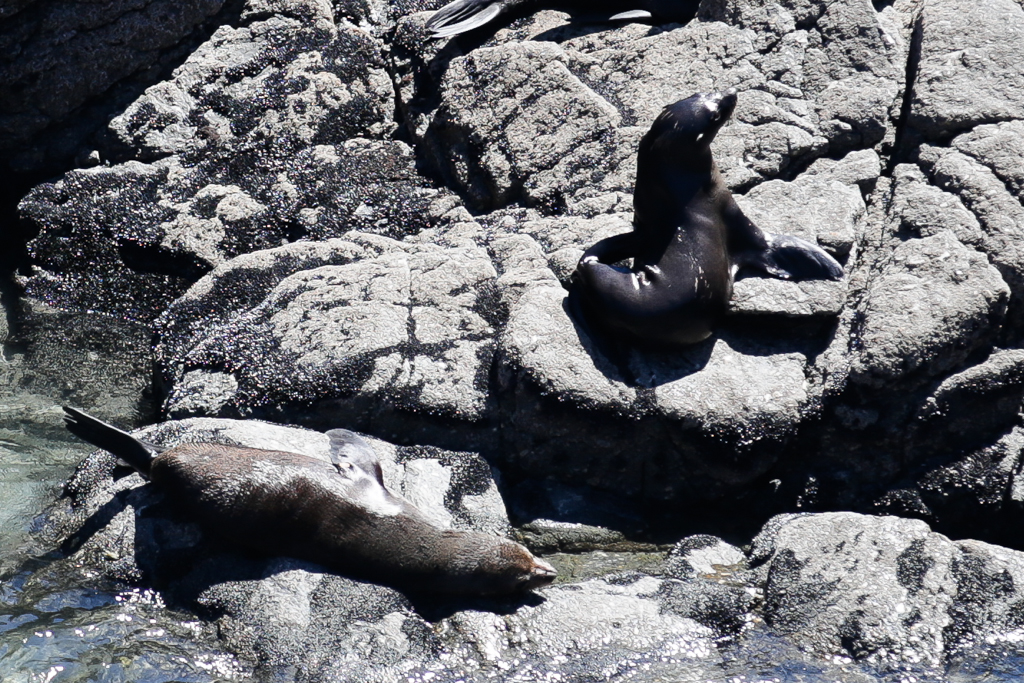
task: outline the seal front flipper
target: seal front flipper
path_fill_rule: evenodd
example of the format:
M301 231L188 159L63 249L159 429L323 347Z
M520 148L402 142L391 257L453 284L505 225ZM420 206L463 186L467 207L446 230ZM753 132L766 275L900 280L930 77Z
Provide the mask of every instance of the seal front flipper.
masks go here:
M155 457L166 449L159 446L142 441L127 433L74 408L63 406L65 427L75 435L97 447L107 451L118 457L143 475L148 477L151 465Z
M507 8L507 4L498 0L456 0L435 12L428 21L426 27L433 30L432 38L442 38L457 35L471 30L489 22L504 12Z
M337 469L344 474L350 465L356 467L375 479L382 486L384 485L381 468L378 457L370 444L353 432L343 429L334 429L325 433L330 439L331 450L330 454L332 462Z
M764 233L768 244L766 250L753 256L746 264L759 267L771 274L784 279L803 280L823 279L838 280L842 278L844 273L842 266L831 256L821 248L805 240L789 235L776 235Z
M795 236L766 233L747 218L733 198L729 197L722 209L722 217L727 227L730 250L735 267L749 266L757 268L782 279L804 280L821 279L840 280L844 272L842 267L832 256L816 245Z

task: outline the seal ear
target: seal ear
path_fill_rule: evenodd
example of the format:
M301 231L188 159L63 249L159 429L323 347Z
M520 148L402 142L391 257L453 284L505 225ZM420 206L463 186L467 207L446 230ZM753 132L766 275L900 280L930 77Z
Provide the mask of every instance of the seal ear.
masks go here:
M338 470L343 472L346 467L350 465L359 468L372 477L382 486L384 485L380 463L374 450L364 439L349 430L341 429L334 429L325 433L330 439L331 450L330 454L332 462Z
M844 272L842 266L832 257L818 246L795 236L764 233L767 244L766 250L756 255L746 264L760 267L772 275L785 279L804 280L822 279L835 280L842 279Z

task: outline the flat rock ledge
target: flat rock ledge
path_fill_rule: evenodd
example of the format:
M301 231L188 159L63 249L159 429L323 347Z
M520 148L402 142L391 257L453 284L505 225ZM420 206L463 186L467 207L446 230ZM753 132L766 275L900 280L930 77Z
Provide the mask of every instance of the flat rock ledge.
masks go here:
M746 552L710 535L684 537L656 563L623 572L593 553L597 576L566 579L533 594L505 599L450 599L412 595L336 575L308 562L235 553L220 540L206 538L196 524L178 517L161 494L134 474L126 476L106 452L87 457L45 519L42 533L63 543L67 556L41 571L77 573L86 584L104 579L158 587L169 604L197 611L216 625L220 638L257 677L342 681L485 680L498 675L538 681L555 673L570 679L598 671L611 680L656 681L686 675L708 679L755 670L769 676L797 661L840 676L902 672L937 680L948 667L979 666L1015 641L1020 631L1024 554L975 541L951 541L919 521L844 513L781 515L770 520ZM507 534L508 520L488 467L476 454L400 447L372 439L388 485L451 526ZM166 446L183 441L211 440L266 448L284 448L327 459L328 439L321 433L253 421L195 418L142 429L137 435ZM569 575L575 555L549 557Z

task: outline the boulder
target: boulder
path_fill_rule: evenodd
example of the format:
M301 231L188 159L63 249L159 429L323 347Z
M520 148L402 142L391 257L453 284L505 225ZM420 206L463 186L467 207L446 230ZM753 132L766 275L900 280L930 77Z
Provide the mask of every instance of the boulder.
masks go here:
M977 541L954 541L931 531L924 522L893 517L869 517L845 512L811 515L790 515L772 519L753 543L750 560L764 580L764 617L766 624L815 656L846 656L892 667L907 664L941 666L977 644L1020 628L1020 587L1024 569L1024 554Z
M495 272L487 253L478 247L445 248L430 244L415 244L353 232L348 237L320 242L302 242L237 258L206 276L170 308L159 323L164 334L159 353L168 372L167 411L172 415L281 416L326 428L337 423L392 435L404 443L470 443L473 434L488 427L489 377L495 334Z

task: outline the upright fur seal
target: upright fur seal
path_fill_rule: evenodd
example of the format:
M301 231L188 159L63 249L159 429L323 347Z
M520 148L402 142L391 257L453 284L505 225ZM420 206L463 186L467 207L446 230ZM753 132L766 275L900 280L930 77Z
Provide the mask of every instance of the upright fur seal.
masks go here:
M342 429L329 431L333 464L300 454L209 443L184 444L165 449L145 442L73 408L64 407L66 427L77 436L121 458L163 490L170 500L208 531L224 539L267 554L291 556L316 562L350 576L414 591L467 594L503 594L545 586L555 578L555 570L517 543L485 533L444 529L404 499L384 488L379 461L371 446L358 435Z
M708 337L724 313L731 295L734 275L741 266L751 266L783 279L841 279L844 269L821 248L797 237L764 233L745 216L726 187L712 157L710 145L719 129L733 112L738 98L733 90L725 93L698 94L665 107L639 145L635 188L633 231L601 240L584 253L574 273L573 283L588 319L611 333L624 335L631 340L663 346L695 343ZM631 269L611 265L632 257Z
M433 30L433 38L449 37L466 32L490 22L501 15L532 4L535 0L455 0L440 9L428 20L427 27ZM586 3L564 0L551 5L563 5L578 4L593 12L614 11L622 7L635 8L608 16L609 21L619 20L654 19L667 22L686 22L695 17L700 0L592 0Z

